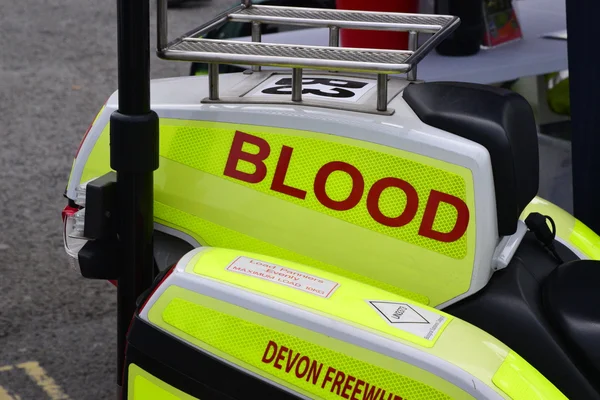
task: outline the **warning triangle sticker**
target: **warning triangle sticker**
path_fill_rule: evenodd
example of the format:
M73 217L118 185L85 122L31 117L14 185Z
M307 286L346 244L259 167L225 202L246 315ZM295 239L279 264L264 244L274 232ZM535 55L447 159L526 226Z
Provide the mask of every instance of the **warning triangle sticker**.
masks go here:
M437 337L449 321L450 317L443 314L436 309L409 303L384 300L376 300L364 299L373 310L374 315L377 315L395 330L399 330L420 337L429 341L435 341Z
M374 308L385 318L392 324L429 324L430 322L422 315L407 303L378 301L369 301L370 305Z

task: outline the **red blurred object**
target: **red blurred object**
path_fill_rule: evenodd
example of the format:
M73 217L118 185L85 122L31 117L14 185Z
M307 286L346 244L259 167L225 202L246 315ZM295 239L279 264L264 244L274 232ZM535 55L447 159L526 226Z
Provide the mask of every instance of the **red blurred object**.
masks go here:
M380 31L360 30L340 29L340 44L342 47L365 48L387 49L404 50L408 50L408 32ZM376 11L406 13L417 13L419 10L419 0L336 0L336 8L340 9L364 11Z
M66 206L63 210L61 214L62 219L63 223L67 217L73 215L79 211L79 208L77 208L70 206Z

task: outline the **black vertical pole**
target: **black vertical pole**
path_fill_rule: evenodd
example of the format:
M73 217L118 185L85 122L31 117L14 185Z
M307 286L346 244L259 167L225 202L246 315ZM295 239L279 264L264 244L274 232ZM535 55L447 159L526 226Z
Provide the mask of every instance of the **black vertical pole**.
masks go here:
M123 384L126 333L135 310L135 303L138 296L152 284L153 276L153 173L158 167L158 117L150 108L150 63L149 0L117 0L118 22L118 81L119 109L111 116L110 127L110 147L111 166L117 173L117 202L116 213L119 247L118 310L117 337L118 349L117 382L120 388Z
M596 43L595 28L597 17L600 13L600 1L572 0L565 0L567 13L568 46L572 134L572 152L574 211L575 216L600 235L600 213L597 208L600 204L600 80L598 76L598 65L590 55L594 50L594 43Z

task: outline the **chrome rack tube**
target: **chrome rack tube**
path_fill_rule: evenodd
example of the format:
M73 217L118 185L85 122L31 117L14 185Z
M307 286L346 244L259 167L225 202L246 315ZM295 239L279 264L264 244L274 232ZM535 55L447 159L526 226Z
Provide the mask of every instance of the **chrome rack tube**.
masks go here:
M388 74L377 74L377 111L387 111L387 100L388 78Z
M251 24L252 28L251 27L252 42L261 42L261 23L257 21L253 21ZM262 70L260 65L254 65L253 67L252 65L252 70L257 72Z
M360 11L330 10L294 7L253 5L251 0L240 0L237 5L208 22L166 44L167 40L166 0L158 0L158 54L160 58L181 61L201 62L209 64L209 98L214 101L219 99L219 85L218 68L219 64L247 65L252 66L247 72L260 71L263 66L286 67L292 68L292 102L302 102L302 69L306 68L336 72L341 71L377 74L377 110L387 112L389 74L406 74L406 79L414 82L417 78L417 64L461 23L457 17L441 15L378 13ZM409 32L409 50L352 49L340 47L340 29L387 30ZM263 43L261 29L264 23L325 27L329 28L329 46L321 46ZM252 42L201 38L206 33L230 21L251 24ZM434 34L419 47L418 38L420 32Z
M452 16L374 12L349 10L297 7L266 5L253 5L250 11L244 11L230 15L230 20L238 22L245 22L258 21L275 24L322 27L336 26L340 28L353 29L402 31L414 30L426 33L435 33L442 30Z
M460 24L460 20L458 17L454 17L440 30L436 33L419 47L409 59L406 63L415 65L419 63L425 56L435 49L435 47L450 35ZM428 33L423 31L419 32Z
M208 67L209 92L209 100L219 100L219 64L215 63L210 63Z
M292 77L292 101L297 102L303 101L302 100L302 68L293 68Z
M332 47L339 47L340 43L340 34L339 27L335 26L330 26L329 29L329 46ZM335 70L331 70L328 72L332 72L332 73L336 72Z
M164 45L157 41L157 54L160 58L167 59L172 59L165 56L165 51L170 47L178 44L182 42L184 38L193 38L201 36L214 29L218 28L229 21L229 16L233 13L238 12L244 8L244 4L240 4L222 13L206 24L189 31ZM158 2L164 2L165 6L164 10L162 6L158 7L157 13L157 33L158 38L163 38L164 40L168 40L168 31L167 22L168 22L166 6L166 0L158 0ZM162 14L158 17L158 13Z
M340 36L339 27L335 26L330 26L329 29L329 46L334 47L339 47L339 42Z
M171 42L158 53L161 58L181 61L212 62L230 64L244 64L256 66L284 66L342 71L388 73L406 73L453 30L458 26L459 19L451 16L361 12L363 11L326 10L294 7L251 5L251 1L245 1L208 23ZM258 25L253 24L253 41L249 43L216 39L201 39L199 36L229 21L264 24L269 23L288 25L320 26L329 28L329 46L321 46L270 44L259 42ZM355 29L389 30L415 32L413 39L416 46L416 32L434 33L434 35L415 51L386 51L375 49L343 49L339 47L339 31L344 28Z
M157 0L157 50L161 51L168 46L168 9L167 0Z
M410 51L416 52L418 48L418 32L414 31L410 31L409 34L409 40L408 47ZM407 78L409 81L413 81L417 80L417 64L415 63L407 74Z

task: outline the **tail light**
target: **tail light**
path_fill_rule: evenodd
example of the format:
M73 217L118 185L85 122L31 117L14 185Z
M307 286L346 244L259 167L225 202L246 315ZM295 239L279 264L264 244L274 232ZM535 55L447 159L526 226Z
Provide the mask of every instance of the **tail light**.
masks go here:
M107 280L116 286L116 280L119 274L118 267L118 242L114 219L116 203L116 173L112 171L90 180L76 187L74 197L71 202L62 212L63 226L63 239L65 251L69 257L71 265L85 278Z
M83 235L83 222L85 210L68 206L62 211L63 223L63 239L65 251L69 257L71 267L79 271L78 258L78 253L88 240Z
M76 195L73 201L74 205L67 205L62 212L63 230L63 242L65 251L69 257L70 265L75 269L79 271L78 253L88 241L89 239L84 236L85 210L86 196L86 189L87 183L79 185L76 189ZM85 132L78 146L74 157L77 158L88 135L105 108L107 103L110 98L107 99L98 113L91 122Z
M74 269L79 270L78 259L78 254L82 247L86 244L88 240L84 235L85 213L85 192L86 184L81 184L76 190L75 206L69 205L62 211L63 229L63 241L65 250L70 260L70 264Z

